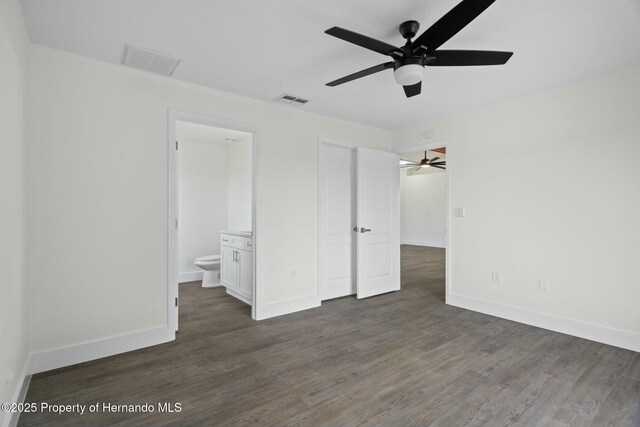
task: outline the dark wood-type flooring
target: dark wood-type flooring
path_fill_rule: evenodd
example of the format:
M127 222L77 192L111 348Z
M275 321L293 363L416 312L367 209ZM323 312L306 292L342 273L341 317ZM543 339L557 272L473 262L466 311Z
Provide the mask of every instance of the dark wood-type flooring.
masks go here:
M459 426L465 425L618 426L640 426L640 353L625 350L445 305L444 300L444 250L406 246L402 248L402 291L363 300L348 297L326 302L319 308L259 322L250 319L248 306L225 294L223 289L201 289L197 283L181 285L181 329L177 341L33 376L27 398L27 402L136 404L165 402L182 404L181 413L103 413L79 415L22 414L20 425L178 425L208 425L313 426L370 425L397 426L422 425Z

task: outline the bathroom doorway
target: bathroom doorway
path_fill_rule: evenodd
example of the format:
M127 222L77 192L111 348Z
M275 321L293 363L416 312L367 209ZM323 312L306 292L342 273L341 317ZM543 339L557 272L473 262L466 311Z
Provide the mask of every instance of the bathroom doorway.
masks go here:
M179 326L178 315L181 303L181 291L186 298L182 301L196 302L206 311L206 300L213 304L219 301L238 305L238 309L244 310L255 319L256 299L256 238L255 191L256 129L250 125L196 114L169 110L168 130L168 235L168 323L177 331Z

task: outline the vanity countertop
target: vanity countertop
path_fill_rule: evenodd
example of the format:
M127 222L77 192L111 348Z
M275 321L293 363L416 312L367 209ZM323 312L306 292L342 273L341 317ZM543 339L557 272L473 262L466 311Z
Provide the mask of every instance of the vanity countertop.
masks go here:
M252 237L252 232L250 231L238 231L228 230L224 230L219 232L222 234L226 234L238 236L243 237Z

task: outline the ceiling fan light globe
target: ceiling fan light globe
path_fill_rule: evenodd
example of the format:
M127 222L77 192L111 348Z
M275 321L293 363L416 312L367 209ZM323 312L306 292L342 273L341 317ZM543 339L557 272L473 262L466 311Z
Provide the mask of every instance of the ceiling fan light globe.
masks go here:
M394 77L396 82L400 85L405 86L409 86L414 85L422 81L423 75L423 66L418 64L408 64L402 66L398 68L394 71Z

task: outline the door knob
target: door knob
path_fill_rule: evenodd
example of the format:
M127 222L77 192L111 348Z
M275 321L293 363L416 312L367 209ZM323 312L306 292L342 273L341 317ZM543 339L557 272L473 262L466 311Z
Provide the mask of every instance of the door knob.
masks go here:
M361 234L362 233L370 232L371 230L372 229L368 229L363 227L360 230Z

